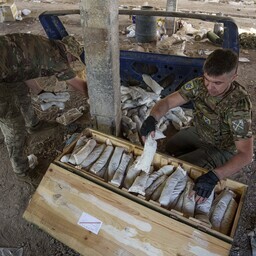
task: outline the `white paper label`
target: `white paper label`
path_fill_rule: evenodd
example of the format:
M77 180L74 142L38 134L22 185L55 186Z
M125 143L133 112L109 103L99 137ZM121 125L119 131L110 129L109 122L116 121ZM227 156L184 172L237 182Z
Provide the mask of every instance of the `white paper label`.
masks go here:
M101 227L102 223L103 222L94 217L84 212L83 212L77 224L97 235Z

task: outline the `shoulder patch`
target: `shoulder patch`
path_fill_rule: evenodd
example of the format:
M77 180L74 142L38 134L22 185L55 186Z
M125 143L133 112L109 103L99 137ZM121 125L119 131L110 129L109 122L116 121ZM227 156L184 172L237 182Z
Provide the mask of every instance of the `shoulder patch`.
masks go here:
M211 124L211 121L208 117L204 116L203 115L203 119L205 122L206 123L209 125Z
M243 119L240 119L232 121L232 126L234 131L238 133L244 132L245 128L245 123Z
M189 83L185 84L184 88L187 90L190 90L194 88L194 87L193 83Z

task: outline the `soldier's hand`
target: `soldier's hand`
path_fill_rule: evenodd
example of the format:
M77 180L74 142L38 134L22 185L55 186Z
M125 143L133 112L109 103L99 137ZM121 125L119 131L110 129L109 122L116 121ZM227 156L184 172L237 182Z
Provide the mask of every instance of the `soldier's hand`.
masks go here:
M206 200L211 194L216 184L218 183L219 179L216 174L212 171L210 171L207 173L202 175L195 180L195 184L193 188L196 194L196 202L199 203L200 203Z
M140 133L142 137L142 139L145 143L145 139L149 134L153 133L153 137L154 137L154 133L156 128L157 121L156 120L153 116L148 116L144 122L143 123L140 130Z

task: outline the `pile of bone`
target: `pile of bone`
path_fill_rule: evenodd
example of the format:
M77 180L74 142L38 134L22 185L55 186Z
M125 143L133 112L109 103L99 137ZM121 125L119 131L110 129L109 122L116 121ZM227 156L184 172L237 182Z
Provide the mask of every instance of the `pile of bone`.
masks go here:
M139 131L141 126L143 122L148 116L152 108L156 102L160 100L160 94L163 89L160 85L149 76L144 74L142 76L144 81L148 87L151 91L144 90L144 89L138 86L131 86L129 87L121 86L121 97L122 119L122 126L123 136L129 140L133 143L140 145L139 136ZM188 126L191 119L191 117L185 113L181 107L178 107L171 109L158 122L157 127L160 131L164 132L167 128L170 122L172 123L174 127L178 130Z
M145 197L146 200L152 200L158 202L160 206L170 210L173 209L177 211L182 212L185 217L193 217L222 233L227 234L230 232L237 207L235 199L235 193L228 189L223 190L218 196L213 191L209 198L204 202L200 204L195 203L195 198L191 194L194 184L192 179L188 176L186 171L180 166L166 165L161 167L160 169L150 165L151 161L147 159L147 163L142 163L144 153L140 156L135 156L126 149L118 146L114 146L108 138L105 143L99 143L94 139L90 137L82 136L78 140L71 154L64 155L59 161L74 165L77 168L94 174L100 177L109 183L120 188L126 189L131 193L139 194ZM146 155L151 154L147 151ZM148 163L149 161L149 166L145 167Z

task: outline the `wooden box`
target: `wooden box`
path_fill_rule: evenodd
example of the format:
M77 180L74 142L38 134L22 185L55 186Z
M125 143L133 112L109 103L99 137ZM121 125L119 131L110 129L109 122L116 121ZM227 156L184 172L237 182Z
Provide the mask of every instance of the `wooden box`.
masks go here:
M54 237L83 255L178 255L183 256L196 255L200 256L205 255L228 255L239 218L247 187L246 185L228 179L222 185L227 187L236 193L238 206L231 231L229 235L225 235L210 228L194 218L187 218L180 212L165 209L155 202L146 200L143 196L134 195L121 187L116 187L86 170L77 169L73 165L60 162L62 156L72 151L75 145L75 141L50 165L45 175L24 214L25 219L35 224ZM104 143L109 139L114 146L121 146L135 155L141 155L143 148L116 137L107 135L87 128L81 135L91 135L98 143ZM167 164L177 165L181 164L191 177L196 177L202 174L205 170L166 155L155 153L154 164L157 168ZM78 225L82 223L87 227ZM81 220L81 216L87 218Z

